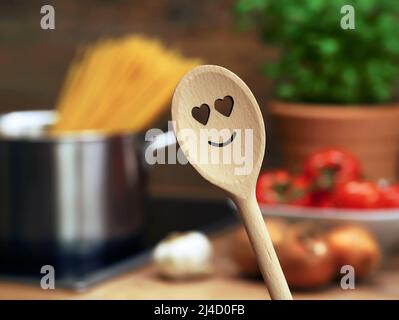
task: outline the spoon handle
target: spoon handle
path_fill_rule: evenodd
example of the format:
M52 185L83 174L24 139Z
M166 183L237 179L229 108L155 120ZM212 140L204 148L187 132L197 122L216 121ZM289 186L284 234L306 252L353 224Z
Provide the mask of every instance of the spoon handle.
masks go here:
M270 295L273 300L292 300L292 296L283 273L275 251L268 231L256 200L255 193L246 199L240 198L236 198L235 201L238 207L245 227L251 243L257 257L258 265Z

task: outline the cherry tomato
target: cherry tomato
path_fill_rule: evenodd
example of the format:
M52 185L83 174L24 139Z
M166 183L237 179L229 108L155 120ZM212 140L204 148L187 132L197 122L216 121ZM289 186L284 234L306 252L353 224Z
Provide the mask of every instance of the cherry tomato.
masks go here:
M380 189L381 197L381 207L386 208L399 208L399 184L395 184L397 185L393 185L385 187Z
M337 207L342 208L352 208L365 209L378 208L381 203L381 198L380 191L376 184L371 182L365 181L349 181L338 186L334 194L334 200Z
M311 206L311 197L309 192L311 186L311 182L308 177L302 175L299 176L292 177L292 181L289 188L287 192L287 198L289 203L293 205L302 206Z
M259 177L256 187L256 194L257 200L261 203L270 204L283 203L286 199L285 194L290 184L291 180L291 176L289 172L281 169L276 170L263 172Z
M307 176L314 181L316 188L324 190L331 190L338 184L346 182L346 181L359 179L361 175L360 163L356 157L347 151L336 148L328 148L311 154L304 162L304 171Z
M319 191L312 192L311 195L311 206L322 208L330 208L335 206L332 192L328 191L318 190Z

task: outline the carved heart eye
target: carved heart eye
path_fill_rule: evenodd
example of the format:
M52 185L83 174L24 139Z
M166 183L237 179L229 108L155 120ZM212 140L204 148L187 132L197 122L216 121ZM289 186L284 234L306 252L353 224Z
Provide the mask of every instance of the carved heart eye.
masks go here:
M234 101L232 97L230 96L226 96L222 99L217 99L215 102L215 108L218 112L227 117L228 117L231 115L234 104Z
M210 114L210 109L208 105L207 104L203 104L199 107L194 107L192 110L192 114L193 118L202 124L205 125L207 124Z

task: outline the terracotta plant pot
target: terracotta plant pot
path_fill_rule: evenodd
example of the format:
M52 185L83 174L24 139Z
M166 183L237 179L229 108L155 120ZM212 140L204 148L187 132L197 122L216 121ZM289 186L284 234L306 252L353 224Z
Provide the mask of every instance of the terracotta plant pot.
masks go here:
M285 166L293 170L298 170L304 158L313 151L330 146L339 146L350 150L361 160L366 178L373 179L385 178L391 181L397 181L399 172L399 104L379 106L330 106L289 103L275 101L270 104L268 109L273 119L273 124L278 135Z

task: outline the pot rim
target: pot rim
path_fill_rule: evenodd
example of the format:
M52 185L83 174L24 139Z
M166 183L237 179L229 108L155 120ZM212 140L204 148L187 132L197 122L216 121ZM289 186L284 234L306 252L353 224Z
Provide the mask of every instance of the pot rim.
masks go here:
M125 132L117 133L106 133L96 130L84 130L77 132L70 132L58 135L52 135L46 134L45 129L48 126L54 124L58 117L57 111L53 110L46 110L41 110L14 111L0 114L0 141L20 142L41 143L80 143L101 142L108 141L112 139L129 138L141 135L138 133ZM38 132L32 133L27 131L23 132L24 128L20 133L7 133L5 127L8 124L19 119L27 118L30 117L36 117L36 119L28 124L30 129L34 128Z

